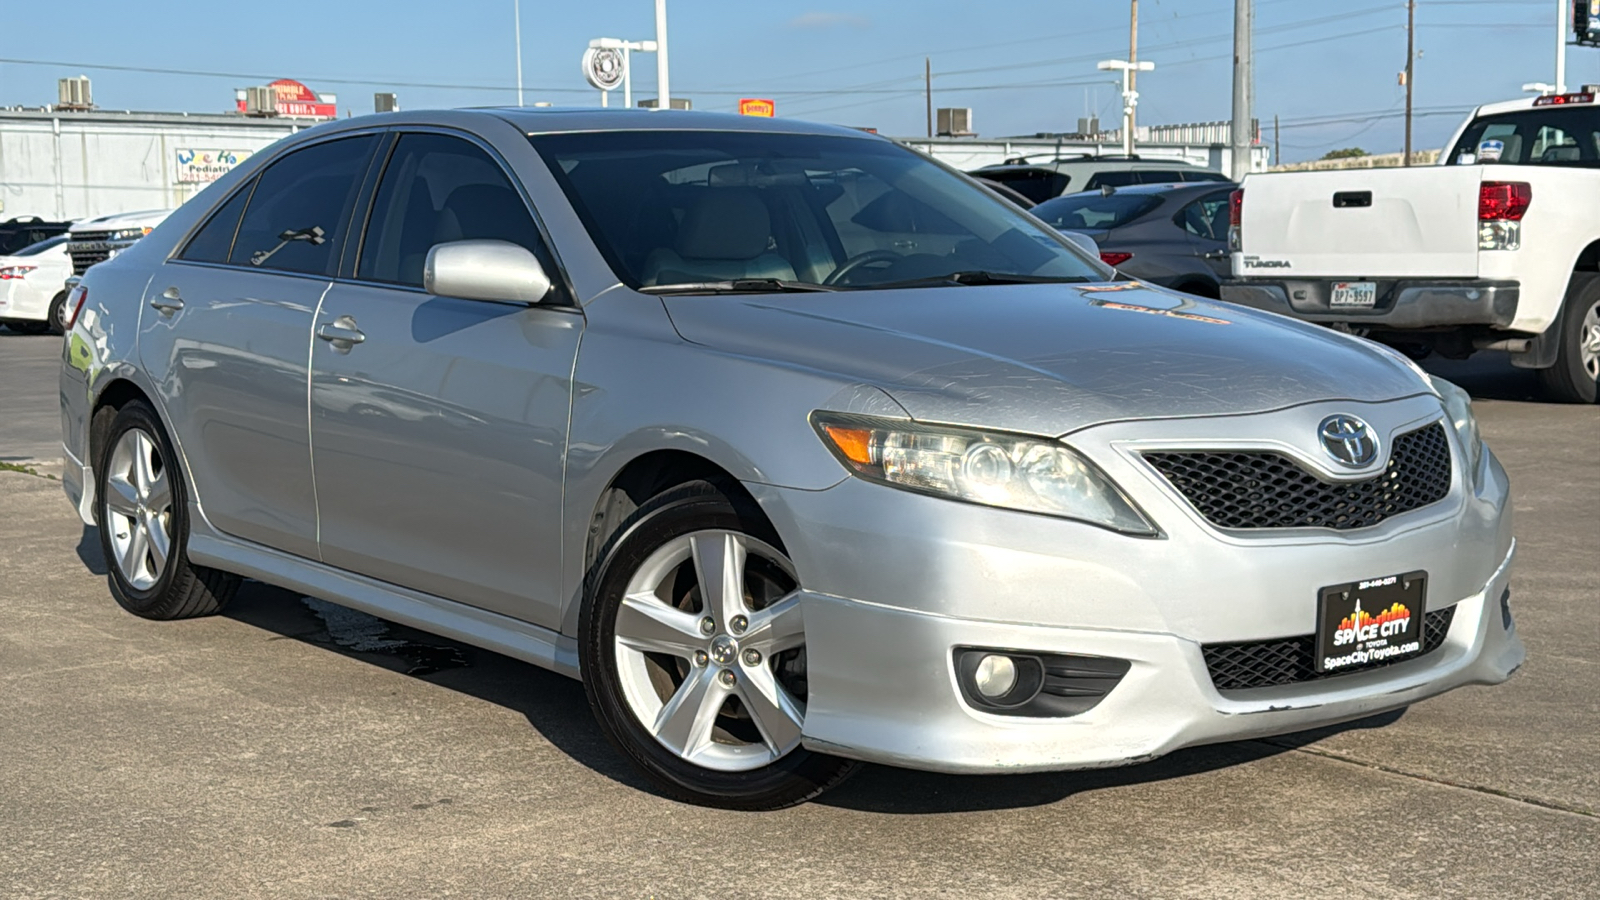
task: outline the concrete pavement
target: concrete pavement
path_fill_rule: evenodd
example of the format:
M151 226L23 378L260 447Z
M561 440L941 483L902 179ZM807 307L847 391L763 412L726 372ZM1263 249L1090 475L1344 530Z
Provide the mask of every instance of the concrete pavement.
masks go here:
M1512 600L1530 661L1506 686L1464 689L1396 714L1327 732L1193 750L1130 769L1028 776L949 777L872 766L816 803L773 814L736 814L683 806L655 796L603 742L575 681L253 582L219 618L155 624L122 613L107 595L96 535L77 521L53 480L0 471L0 897L23 897L773 896L1499 897L1594 897L1600 866L1600 514L1600 409L1524 403L1522 372L1440 367L1478 393L1484 433L1512 473L1521 553ZM23 453L8 419L0 427L0 459ZM0 337L0 373L8 369L13 338Z

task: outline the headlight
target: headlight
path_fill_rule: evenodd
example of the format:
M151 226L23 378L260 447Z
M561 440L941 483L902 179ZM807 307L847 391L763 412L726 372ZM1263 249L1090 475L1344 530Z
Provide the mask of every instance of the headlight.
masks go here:
M127 229L111 232L108 236L108 240L113 241L132 241L137 240L148 234L153 229L149 227Z
M1066 446L1054 440L817 411L811 421L824 442L848 469L861 477L900 488L974 503L1079 520L1133 535L1154 536L1158 531L1135 506L1096 466Z
M1434 391L1440 398L1467 458L1469 480L1476 485L1484 449L1469 394L1449 381L1429 374L1428 379Z

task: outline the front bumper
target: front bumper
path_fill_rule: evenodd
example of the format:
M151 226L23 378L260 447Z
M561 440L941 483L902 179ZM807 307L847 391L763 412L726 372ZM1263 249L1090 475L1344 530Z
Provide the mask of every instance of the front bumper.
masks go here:
M1222 300L1314 322L1342 322L1397 329L1413 329L1471 325L1505 328L1516 318L1520 289L1518 282L1474 280L1433 280L1323 279L1230 279L1221 283ZM1377 304L1372 308L1333 308L1330 302L1332 287L1338 281L1372 280L1377 286Z

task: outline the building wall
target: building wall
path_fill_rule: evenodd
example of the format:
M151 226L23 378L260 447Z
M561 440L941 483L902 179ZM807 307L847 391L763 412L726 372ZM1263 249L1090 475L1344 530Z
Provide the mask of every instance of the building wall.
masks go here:
M305 122L220 115L193 116L92 111L0 110L0 219L31 215L56 220L142 210L175 208L206 185L179 181L178 150L226 150L251 154L310 124Z
M899 138L900 143L927 154L952 167L966 171L983 166L1003 163L1007 159L1031 155L1046 159L1059 154L1115 155L1123 153L1120 142L1026 138L1001 139L953 138ZM1146 160L1178 160L1231 175L1231 149L1227 144L1201 143L1136 144L1135 153ZM1269 161L1270 148L1258 145L1252 149L1252 171L1265 172Z

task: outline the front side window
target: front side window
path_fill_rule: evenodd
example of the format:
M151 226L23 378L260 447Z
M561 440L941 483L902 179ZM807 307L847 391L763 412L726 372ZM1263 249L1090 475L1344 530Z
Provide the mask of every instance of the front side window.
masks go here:
M594 242L621 279L635 288L755 280L849 288L883 287L918 281L951 282L950 276L1019 280L1103 280L1107 275L1057 235L1038 226L1010 204L919 155L887 141L867 138L738 132L645 131L538 135L531 139L585 223Z
M322 275L334 274L336 252L348 226L351 209L376 138L367 135L326 142L297 150L276 161L260 175L244 213L227 262L244 267Z
M1462 165L1480 164L1531 165L1600 168L1600 110L1590 107L1540 107L1533 109L1479 118L1470 124L1447 159L1447 164Z
M487 153L467 140L438 134L403 134L389 160L378 189L357 266L357 278L421 287L426 256L434 244L473 239L496 239L518 244L542 257L543 249L538 230L523 200L499 166Z

